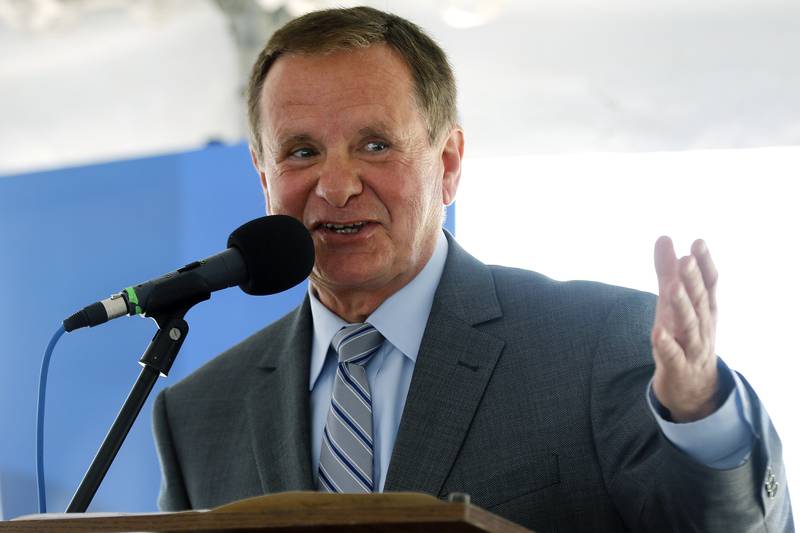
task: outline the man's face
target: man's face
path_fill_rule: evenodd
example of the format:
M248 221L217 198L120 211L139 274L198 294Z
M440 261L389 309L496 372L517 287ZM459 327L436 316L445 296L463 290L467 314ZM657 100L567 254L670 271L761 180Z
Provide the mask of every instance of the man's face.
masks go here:
M463 142L462 132L456 128L431 145L424 120L414 100L411 76L401 57L383 43L364 49L321 55L287 55L279 58L268 73L262 91L260 108L263 161L259 170L269 213L290 215L302 221L312 234L317 257L311 279L315 287L341 297L349 292L368 290L387 297L410 281L431 257L442 219L443 206L453 201L458 183Z

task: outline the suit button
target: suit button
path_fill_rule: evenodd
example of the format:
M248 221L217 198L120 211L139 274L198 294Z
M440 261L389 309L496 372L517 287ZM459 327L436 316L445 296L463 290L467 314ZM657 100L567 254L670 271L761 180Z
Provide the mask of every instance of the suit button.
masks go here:
M777 482L774 474L771 467L768 467L767 473L767 477L764 485L767 495L770 499L774 499L776 497L779 485Z

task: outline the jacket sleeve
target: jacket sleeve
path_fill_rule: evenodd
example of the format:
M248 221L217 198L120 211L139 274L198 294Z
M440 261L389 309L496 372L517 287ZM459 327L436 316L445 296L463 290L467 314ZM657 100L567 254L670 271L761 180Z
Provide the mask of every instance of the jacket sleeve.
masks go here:
M756 434L751 455L742 465L731 469L716 469L700 464L678 449L661 433L646 403L645 390L653 371L650 341L654 298L638 295L621 298L610 313L595 350L592 377L592 414L594 439L605 483L620 513L631 530L644 532L679 531L683 533L698 532L794 532L779 438L756 394L746 382L746 408L750 409Z
M162 474L158 502L158 508L162 511L177 511L190 509L191 505L186 491L182 473L174 445L170 424L166 396L169 389L164 389L158 395L154 403L153 419L153 431Z

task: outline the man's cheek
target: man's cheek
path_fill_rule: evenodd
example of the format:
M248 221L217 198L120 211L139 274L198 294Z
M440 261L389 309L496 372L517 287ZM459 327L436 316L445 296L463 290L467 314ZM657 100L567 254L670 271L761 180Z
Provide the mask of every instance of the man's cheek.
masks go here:
M298 202L293 201L291 194L279 187L271 187L269 191L268 200L268 205L270 210L270 214L282 214L289 215L302 220L302 211L298 212L292 207Z

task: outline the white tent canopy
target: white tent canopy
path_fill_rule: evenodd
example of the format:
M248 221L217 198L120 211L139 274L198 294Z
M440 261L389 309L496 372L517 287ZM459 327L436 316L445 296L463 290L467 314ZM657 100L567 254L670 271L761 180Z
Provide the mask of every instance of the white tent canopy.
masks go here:
M429 30L451 55L460 85L460 107L470 155L493 156L592 151L651 151L708 148L737 148L800 144L800 71L796 65L800 44L800 4L789 0L688 1L582 0L415 1L366 3L407 16ZM41 0L34 2L0 1L0 175L194 148L213 140L233 142L246 137L241 98L247 63L272 28L294 12L330 4L324 1L199 1Z

